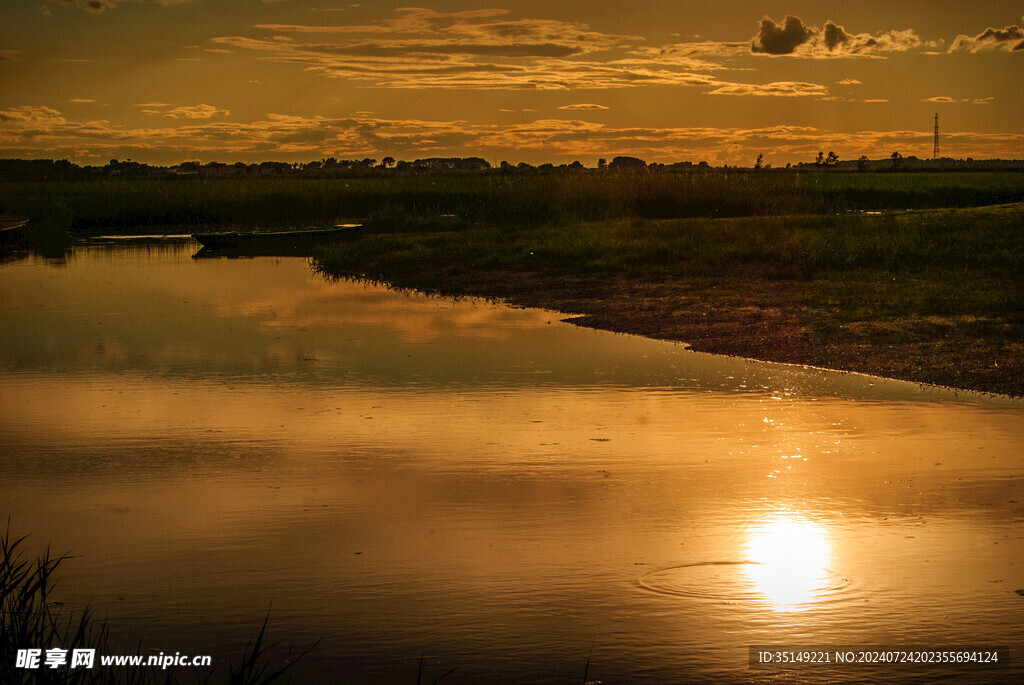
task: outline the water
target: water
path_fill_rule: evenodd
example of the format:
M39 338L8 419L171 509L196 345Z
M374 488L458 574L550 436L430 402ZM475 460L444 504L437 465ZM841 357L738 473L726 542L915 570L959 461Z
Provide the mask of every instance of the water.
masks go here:
M270 637L301 648L323 639L296 667L301 682L415 683L423 655L423 680L448 683L531 682L716 682L961 679L964 672L944 667L764 671L748 669L748 645L986 645L1021 648L1024 637L1024 497L1024 412L1019 402L859 376L702 355L672 344L577 328L552 313L399 293L359 282L327 282L300 259L193 260L194 243L159 246L99 245L76 248L62 264L29 258L0 266L0 446L0 513L35 545L75 554L61 569L60 599L107 616L125 651L212 654L220 664L241 651L270 607ZM1004 669L972 672L979 682L1020 681L1024 667L1004 661Z

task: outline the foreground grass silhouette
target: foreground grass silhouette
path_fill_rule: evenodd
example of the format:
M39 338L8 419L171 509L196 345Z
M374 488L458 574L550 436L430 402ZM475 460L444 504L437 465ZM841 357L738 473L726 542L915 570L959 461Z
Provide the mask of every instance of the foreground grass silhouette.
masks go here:
M221 671L214 667L202 673L190 668L193 677L180 680L174 671L148 667L101 667L98 660L92 669L47 668L43 665L36 669L18 668L15 662L18 649L65 649L69 655L76 649L95 649L97 655L125 652L112 643L107 621L97 621L90 608L86 607L76 616L51 598L58 568L70 558L66 555L54 556L48 550L36 558L26 558L24 543L28 536L13 538L9 526L0 541L0 683L11 685L26 683L81 684L85 685L115 683L134 685L189 683L227 683L231 685L267 685L279 680L303 657L316 647L316 643L294 658L288 659L282 664L276 664L270 650L276 645L265 642L269 611L255 637L237 662L231 661Z

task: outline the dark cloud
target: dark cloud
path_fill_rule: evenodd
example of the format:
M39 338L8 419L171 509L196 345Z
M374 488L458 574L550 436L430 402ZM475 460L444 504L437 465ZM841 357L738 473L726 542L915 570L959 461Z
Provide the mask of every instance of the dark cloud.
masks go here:
M843 29L831 21L827 21L824 28L823 35L824 42L827 48L832 51L843 44L848 42L849 38Z
M771 19L766 17L761 20L759 32L751 44L751 52L775 55L792 54L799 46L807 42L813 35L813 30L804 25L800 18L790 15L785 18L783 26L778 25Z
M989 51L998 50L1015 52L1024 50L1024 29L1015 25L1010 25L999 29L990 27L976 36L959 35L954 41L949 50L950 52L963 51L974 53L981 51Z
M761 20L758 35L753 38L750 44L750 52L757 54L774 55L790 55L815 58L871 56L884 52L898 52L925 45L913 30L894 30L876 34L862 33L858 34L850 33L832 21L828 21L820 28L805 25L799 18L791 15L786 17L782 25L767 17Z

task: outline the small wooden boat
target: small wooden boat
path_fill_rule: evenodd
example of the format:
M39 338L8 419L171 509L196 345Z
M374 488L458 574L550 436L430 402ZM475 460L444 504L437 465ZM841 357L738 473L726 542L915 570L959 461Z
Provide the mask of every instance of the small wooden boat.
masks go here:
M252 232L195 233L191 236L207 249L242 251L249 250L260 251L268 249L297 249L324 242L357 238L363 233L363 226L359 224L346 224L327 228L303 230Z
M15 242L24 236L24 227L29 223L29 219L21 219L17 217L9 215L0 215L0 243L7 244Z

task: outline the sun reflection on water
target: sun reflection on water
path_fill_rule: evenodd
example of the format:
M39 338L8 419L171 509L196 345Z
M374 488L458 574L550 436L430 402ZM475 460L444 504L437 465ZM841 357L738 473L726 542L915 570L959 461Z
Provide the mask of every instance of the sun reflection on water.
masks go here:
M769 519L751 530L745 545L745 551L748 563L743 568L758 592L764 595L775 610L796 611L805 610L829 583L832 550L826 532L819 524L804 518L786 516Z

